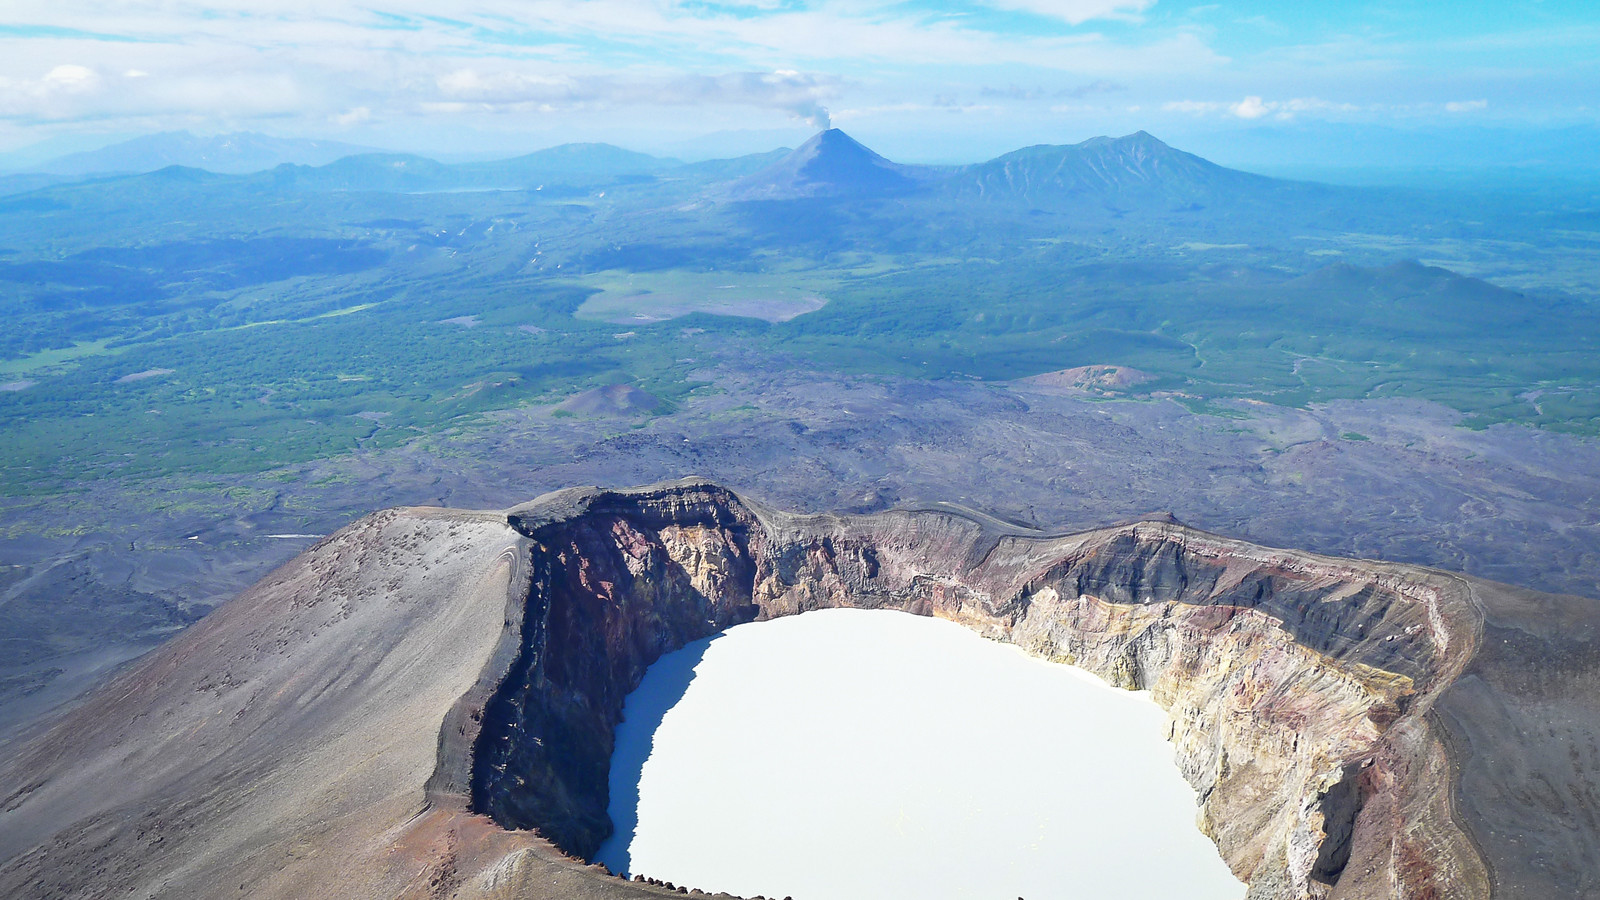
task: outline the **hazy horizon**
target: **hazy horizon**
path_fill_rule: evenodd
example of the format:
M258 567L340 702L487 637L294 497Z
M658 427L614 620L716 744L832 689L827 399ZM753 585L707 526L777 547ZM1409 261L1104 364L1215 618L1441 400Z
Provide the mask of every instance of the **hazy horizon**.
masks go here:
M113 14L82 0L20 0L0 32L0 155L68 154L140 135L180 129L206 135L248 130L280 137L339 141L425 155L512 155L567 142L602 141L656 154L705 158L795 145L821 124L840 125L885 155L910 162L971 162L1034 143L1062 144L1143 130L1222 164L1366 167L1530 167L1560 171L1592 171L1600 84L1590 49L1600 37L1600 17L1587 5L1551 1L1453 5L1360 5L1305 11L1256 2L1205 3L1146 0L992 0L970 4L825 2L721 3L633 0L521 4L476 0L439 7L398 0L379 6L270 0L123 4Z
M1600 178L1595 161L1600 130L1572 128L1547 132L1517 143L1504 133L1478 134L1475 141L1447 132L1324 132L1221 141L1213 136L1156 137L1177 148L1229 167L1275 177L1353 185L1411 185L1423 187L1460 187L1512 182L1589 183ZM549 143L534 139L476 151L439 151L416 146L351 144L329 137L296 138L260 131L202 131L176 130L78 140L53 139L9 152L0 151L0 175L48 171L53 163L114 148L129 142L174 135L211 139L245 136L287 141L301 140L349 146L348 154L385 153L418 155L449 164L507 159L586 140ZM669 144L594 142L690 163L792 149L818 132L815 128L786 131L719 132ZM984 156L958 156L882 143L840 127L898 162L932 165L971 165L1044 141L1033 141L1002 147ZM1320 152L1290 152L1285 145L1300 140L1317 147ZM1068 145L1099 137L1123 137L1119 133L1086 135L1053 143ZM1567 143L1579 145L1564 159L1559 151ZM272 167L273 163L247 169L253 171ZM1521 158L1508 150L1521 148ZM216 171L240 171L223 166Z

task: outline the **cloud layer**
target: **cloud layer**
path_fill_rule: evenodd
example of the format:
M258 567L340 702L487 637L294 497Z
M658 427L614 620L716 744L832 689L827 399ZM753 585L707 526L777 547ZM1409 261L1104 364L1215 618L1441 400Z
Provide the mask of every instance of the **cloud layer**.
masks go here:
M1090 133L1173 123L1277 123L1312 119L1581 117L1600 104L1600 72L1582 37L1600 41L1600 27L1580 22L1472 32L1441 12L1380 34L1353 20L1345 33L1293 20L1241 15L1227 5L1148 0L982 0L974 3L868 0L389 0L380 6L350 0L11 0L0 33L0 146L67 130L248 129L354 137L483 132L688 135L723 129L827 127L834 112L908 134L920 126L953 138L970 128L927 116L930 110L988 116L998 130Z

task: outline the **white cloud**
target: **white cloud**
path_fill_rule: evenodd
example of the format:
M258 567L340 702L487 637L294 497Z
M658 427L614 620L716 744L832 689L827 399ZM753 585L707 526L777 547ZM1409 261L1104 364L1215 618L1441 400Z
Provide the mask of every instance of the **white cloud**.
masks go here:
M490 105L503 105L529 102L533 100L578 99L578 93L571 78L506 71L483 73L473 69L460 69L437 76L436 81L440 94L451 99Z
M1112 61L1116 72L1176 71L1217 62L1216 56L1190 33L1167 33L1118 44L1098 35L1035 37L985 30L983 16L938 17L883 0L832 0L808 6L779 5L758 16L729 14L724 6L667 0L468 0L444 8L428 0L388 0L379 13L357 0L212 0L124 0L109 8L97 0L9 0L11 17L72 28L92 21L98 31L152 40L142 51L154 58L183 47L270 49L292 58L334 49L348 56L418 54L551 59L556 55L600 65L668 64L684 68L801 65L814 69L820 59L950 65L952 60L981 60L986 66L1018 62L1050 68L1081 68L1095 77L1106 76L1094 67ZM993 0L991 5L1030 10L1071 22L1135 16L1154 0Z
M1183 100L1166 102L1161 107L1164 111L1194 114L1202 114L1214 112L1223 108L1225 104L1205 101Z
M117 35L131 40L0 38L0 118L15 128L79 125L102 130L260 128L277 132L338 128L403 130L405 121L434 130L441 115L497 131L602 122L652 133L708 128L777 127L783 117L826 126L831 105L875 110L908 95L965 95L968 66L1027 72L1030 81L1054 82L1063 73L1087 91L1116 89L1146 77L1215 71L1225 64L1196 33L1166 32L1115 38L1093 33L1022 35L986 30L983 10L960 16L934 15L891 0L828 0L800 5L782 0L757 0L736 14L726 5L670 0L457 0L443 8L434 0L388 0L378 8L359 0L8 0L7 14L17 20ZM1153 0L993 0L1026 6L1066 21L1135 16ZM68 96L69 71L47 86L41 77L64 58L91 59L105 79ZM949 73L950 82L929 86L919 68ZM703 106L716 122L683 116L689 106Z
M1234 117L1247 120L1259 120L1269 116L1281 120L1287 120L1303 113L1346 113L1362 111L1363 107L1352 104L1331 102L1316 98L1296 98L1280 101L1268 101L1257 95L1250 95L1239 101L1230 103L1188 100L1166 102L1161 107L1162 111L1198 115L1204 115L1224 112Z
M190 72L180 76L143 79L133 82L125 92L118 94L111 109L144 114L197 114L226 119L233 117L270 117L291 115L316 109L318 98L289 73L276 71L252 71L247 72L207 74Z
M945 113L972 114L977 113L992 114L1004 112L997 106L983 104L943 102L937 101L933 103L921 103L909 102L885 104L868 107L842 109L834 117L843 121L854 121L876 119L886 115L911 113L919 115L931 113Z
M129 40L0 35L0 130L253 128L279 132L348 129L427 140L475 127L502 133L582 129L666 140L692 130L780 128L786 118L826 123L829 108L856 110L864 121L909 99L952 97L945 109L973 100L1071 112L1080 128L1145 127L1164 114L1208 117L1212 126L1319 117L1463 117L1487 108L1483 100L1442 101L1406 93L1439 87L1433 47L1364 31L1296 45L1288 34L1230 60L1212 48L1233 20L1213 13L1202 24L1153 0L987 0L937 8L891 0L448 0L137 0L6 0L6 20L120 36ZM1574 109L1590 86L1570 65L1554 60L1520 74L1488 63L1470 71L1452 70L1448 96L1494 98L1496 110L1524 112L1504 96L1559 69L1556 88L1543 92ZM995 9L1026 12L1065 23L1020 33L1000 27L1015 21Z
M440 99L423 101L426 108L434 112L458 112L475 107L486 112L556 111L560 109L627 106L668 107L714 105L754 107L779 111L816 127L827 128L831 120L824 101L837 94L841 79L785 69L772 72L742 72L711 75L677 75L654 79L626 79L608 75L558 76L508 70L484 72L463 68L437 78Z
M0 118L42 122L79 120L137 119L152 116L206 116L226 120L231 117L283 116L306 111L310 98L294 78L284 72L195 72L159 77L144 75L105 79L94 69L78 64L58 65L36 79L0 77Z
M13 123L82 121L100 128L267 128L274 131L398 125L409 117L455 115L497 129L515 128L515 113L582 112L589 122L644 123L617 110L659 111L654 121L680 130L695 127L681 112L693 104L722 105L717 127L773 127L780 116L827 125L829 104L870 110L911 94L965 94L967 73L978 67L1029 72L1029 80L1051 82L1061 73L1094 91L1146 78L1215 71L1226 64L1198 34L1171 31L1114 38L1094 33L1022 35L985 30L993 14L935 15L895 0L748 0L733 5L670 0L495 0L388 0L376 7L362 0L9 0L6 14L13 20L116 35L129 40L0 37L0 117ZM979 0L994 6L1024 8L1068 22L1136 17L1155 0ZM106 78L67 103L65 83L44 86L41 76L65 56L93 61ZM929 86L919 68L949 73L949 83ZM232 95L210 88L229 84Z
M1234 116L1245 119L1259 119L1271 113L1277 104L1265 104L1260 96L1248 96L1242 100L1228 107Z
M84 104L85 98L97 92L103 82L95 70L76 64L61 64L53 67L38 78L12 78L0 77L0 117L47 120L71 118L78 115Z
M1155 4L1155 0L986 0L991 5L1001 8L1025 11L1061 20L1075 25L1095 19L1128 19L1137 20L1144 11Z
M71 93L84 93L94 90L99 84L99 76L94 70L80 65L69 64L56 66L47 73L42 80L42 85L47 89L59 90Z
M340 126L347 127L362 124L372 119L372 113L369 107L359 106L350 109L344 112L331 117L331 121Z

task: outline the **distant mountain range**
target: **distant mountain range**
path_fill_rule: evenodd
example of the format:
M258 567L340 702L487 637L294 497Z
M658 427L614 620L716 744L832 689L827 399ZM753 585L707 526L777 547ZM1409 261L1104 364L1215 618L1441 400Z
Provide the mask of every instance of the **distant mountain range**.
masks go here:
M1455 184L1476 170L1501 180L1520 172L1529 180L1554 174L1592 178L1596 161L1595 127L1584 126L1525 133L1462 128L1443 133L1337 127L1308 123L1241 131L1225 139L1197 134L1191 150L1277 176L1333 180L1337 183L1433 184L1458 169ZM1184 175L1226 191L1220 172L1237 171L1176 150L1143 132L1119 138L1100 137L1072 145L1043 145L1017 150L976 166L942 168L906 165L882 158L837 129L821 132L800 148L787 173L776 171L725 193L727 199L771 199L842 194L865 188L880 196L902 190L931 172L971 171L981 182L964 194L992 197L997 186L1003 195L1028 202L1076 189L1147 192L1136 180L1143 175ZM396 156L378 149L334 141L279 138L246 131L206 137L178 131L143 136L95 150L48 158L37 147L0 156L0 196L37 186L93 176L146 173L176 164L226 174L249 174L287 164L317 168L354 155ZM687 177L696 174L682 163L602 144L570 144L537 153L542 173L662 171L682 167ZM844 180L831 182L803 173L808 157L854 158L854 166L830 165ZM1095 171L1096 158L1119 163L1122 184L1098 183L1106 170ZM510 160L467 164L462 174L473 171L485 182ZM690 164L699 169L722 162ZM732 177L754 173L748 166Z
M27 175L8 176L2 187L12 194L58 181L97 175L140 174L175 166L233 175L264 173L275 186L320 190L424 191L589 186L620 180L680 178L717 185L710 196L725 202L813 199L867 199L924 194L959 200L1000 202L1047 208L1089 196L1143 198L1159 195L1172 204L1208 201L1281 182L1225 168L1171 147L1143 131L1120 138L1099 137L1074 145L1041 145L1018 150L978 165L941 167L902 164L886 159L835 127L818 133L795 150L690 164L598 143L567 144L504 160L448 164L418 155L386 153L344 143L273 138L248 132L201 138L183 131L151 135L92 151L57 158Z
M1258 220L1275 217L1349 219L1350 211L1377 202L1360 191L1270 178L1224 167L1172 147L1143 131L1121 137L1098 137L1073 145L1033 145L968 167L909 165L886 159L838 129L827 129L795 149L690 164L599 143L567 144L504 160L450 164L417 155L371 152L344 144L280 140L246 133L204 139L181 133L152 136L54 162L49 173L0 177L0 196L15 196L94 176L64 173L144 169L150 183L198 183L208 177L255 191L422 193L489 190L542 191L546 197L572 197L643 185L669 205L687 200L726 206L764 232L821 235L839 225L813 217L891 199L923 210L960 211L970 219L1045 214L1072 216L1079 224L1108 221L1129 214L1190 219L1204 209L1209 221ZM289 155L302 160L338 156L313 162L278 162ZM124 188L135 193L145 188L129 183Z
M91 151L70 154L30 168L39 173L72 176L144 173L175 165L202 169L218 173L241 174L259 171L287 163L320 166L354 154L373 152L372 148L331 141L276 138L255 133L243 132L204 137L185 132L165 132L137 138Z
M638 153L606 144L567 144L504 160L449 165L418 155L370 153L348 156L323 166L281 166L268 173L277 183L311 189L421 191L492 189L538 189L546 182L563 185L602 184L620 179L645 177L683 166L681 162Z
M423 156L378 152L348 144L273 138L248 132L202 138L182 131L151 135L90 152L61 157L32 173L0 177L0 195L14 196L65 182L183 168L161 180L191 182L205 172L263 190L418 193L484 190L539 190L550 196L575 196L631 184L660 184L672 193L735 206L805 201L813 208L895 199L977 210L1060 213L1104 217L1135 211L1169 214L1200 210L1236 212L1320 199L1314 194L1336 190L1231 170L1174 148L1143 131L1118 138L1100 137L1071 145L1041 145L1021 149L976 165L939 167L897 163L881 156L837 128L821 131L796 149L691 164L599 143L566 144L503 160L447 164Z

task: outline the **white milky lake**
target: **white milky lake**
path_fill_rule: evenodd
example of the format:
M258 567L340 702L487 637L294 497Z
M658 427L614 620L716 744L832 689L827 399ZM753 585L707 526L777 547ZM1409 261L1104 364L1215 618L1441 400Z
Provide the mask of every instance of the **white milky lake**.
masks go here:
M1016 648L986 640L953 623L888 611L829 610L736 627L661 658L627 701L612 763L610 815L618 830L596 857L611 868L705 890L801 900L1074 898L1085 900L1238 900L1246 892L1195 825L1197 799L1174 765L1164 712L1144 695L1111 688L1083 670L1032 659Z

